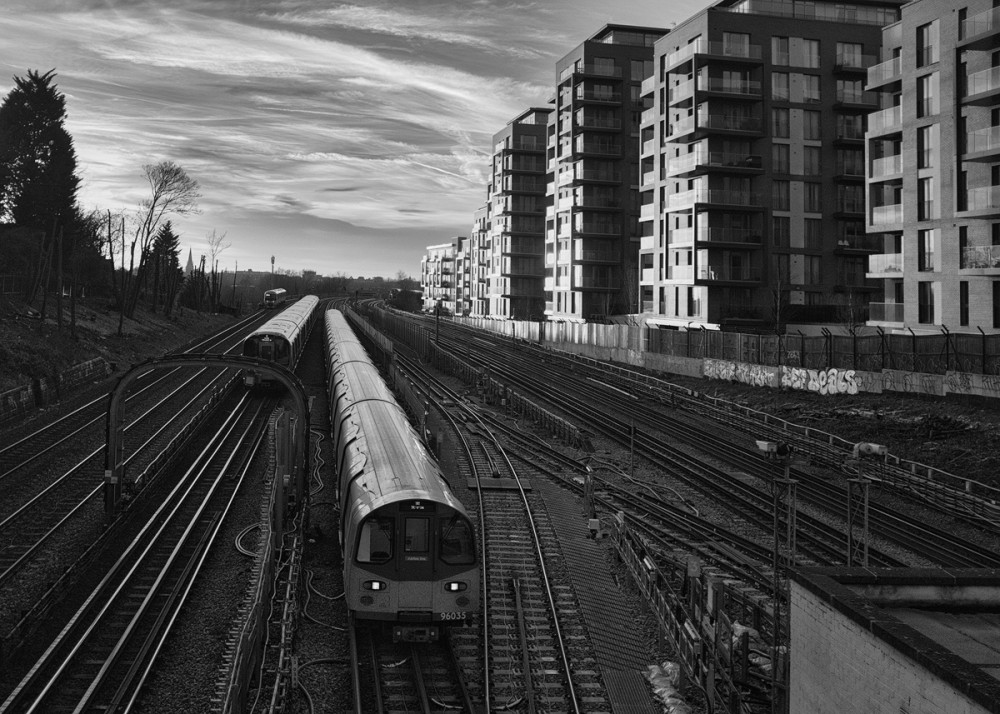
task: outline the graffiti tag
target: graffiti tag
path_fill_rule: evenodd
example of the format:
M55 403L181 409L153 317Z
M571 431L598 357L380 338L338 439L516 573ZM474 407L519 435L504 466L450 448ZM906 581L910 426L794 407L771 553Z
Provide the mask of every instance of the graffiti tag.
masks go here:
M816 392L823 395L844 394L857 394L859 390L855 370L842 370L835 368L822 370L788 367L783 366L781 374L781 386L793 389Z

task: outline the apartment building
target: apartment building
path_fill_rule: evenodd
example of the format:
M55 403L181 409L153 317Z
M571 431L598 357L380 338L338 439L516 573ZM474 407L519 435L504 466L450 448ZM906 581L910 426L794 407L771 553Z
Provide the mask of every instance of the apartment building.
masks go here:
M423 293L423 310L433 312L438 305L449 314L455 314L458 304L456 300L457 282L456 274L458 253L462 242L468 240L463 237L457 237L449 242L427 247L427 251L421 261L421 286Z
M956 4L935 0L918 0L903 7L900 21L883 30L882 62L868 70L868 89L879 93L881 108L869 118L866 140L869 167L867 228L879 242L880 251L870 259L868 275L884 282L884 301L871 304L869 323L890 331L990 333L1000 332L1000 10L989 0Z
M491 219L491 204L487 202L475 211L473 223L469 238L469 280L471 291L470 315L477 317L488 317L489 300L487 296L488 282L487 273L489 262Z
M545 314L552 320L579 321L603 319L606 315L636 312L638 303L639 123L644 106L640 92L643 78L652 74L654 42L667 33L666 29L608 24L557 62L554 108L548 119L548 157L553 176L545 228Z
M541 319L545 306L544 280L545 276L544 252L547 178L546 157L546 141L548 118L552 108L529 108L509 122L503 130L494 135L490 189L491 220L486 255L486 315L500 319Z
M865 177L864 132L866 115L877 108L877 96L865 89L868 68L878 62L883 27L898 20L901 0L838 2L818 0L723 0L676 26L655 45L655 73L642 84L642 94L652 106L641 120L640 306L648 323L669 327L750 330L780 330L789 320L836 321L872 300L880 284L867 279L868 257L879 249L865 234Z

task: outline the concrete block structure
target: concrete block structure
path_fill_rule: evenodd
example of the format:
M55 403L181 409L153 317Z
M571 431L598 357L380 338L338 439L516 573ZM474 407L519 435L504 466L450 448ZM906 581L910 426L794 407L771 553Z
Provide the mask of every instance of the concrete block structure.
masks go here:
M460 244L468 240L464 237L457 237L450 242L427 247L427 251L421 261L421 286L423 293L423 309L431 313L439 306L449 314L455 314L457 307L457 280L456 271L459 264L457 258L461 248Z
M792 573L790 591L790 647L789 712L815 714L978 714L1000 710L1000 570L971 570L833 568L803 568Z

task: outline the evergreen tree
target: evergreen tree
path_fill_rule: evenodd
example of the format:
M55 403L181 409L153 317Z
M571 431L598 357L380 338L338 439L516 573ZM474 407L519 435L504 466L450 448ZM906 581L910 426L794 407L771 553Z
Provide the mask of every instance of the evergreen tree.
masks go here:
M163 304L165 316L170 316L183 279L183 272L179 258L180 250L179 237L174 234L171 222L167 220L157 232L153 242L151 266L152 270L152 293L151 302L152 311L156 312L159 304Z
M66 115L65 96L58 91L54 83L54 70L41 74L29 69L27 78L14 77L15 87L4 98L0 108L0 221L13 223L21 227L41 229L51 237L59 227L65 227L77 217L76 196L79 185L76 157L72 139L64 126Z

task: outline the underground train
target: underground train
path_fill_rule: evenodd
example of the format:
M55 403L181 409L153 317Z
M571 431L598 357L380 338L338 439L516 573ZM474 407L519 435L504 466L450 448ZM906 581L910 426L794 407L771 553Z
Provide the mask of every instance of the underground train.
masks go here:
M263 307L270 309L278 307L286 302L288 298L287 292L284 288L279 288L265 291L263 299Z
M349 611L356 621L392 628L393 641L433 641L439 638L441 626L466 624L479 609L480 573L474 528L463 505L452 492L438 466L362 346L340 310L328 310L325 317L328 385L333 443L337 459L345 597Z
M243 355L277 363L291 370L295 367L307 341L312 328L320 312L317 308L319 300L316 296L309 295L300 299L266 322L243 341ZM252 370L245 370L244 375L245 386L268 385L274 380L266 375Z

